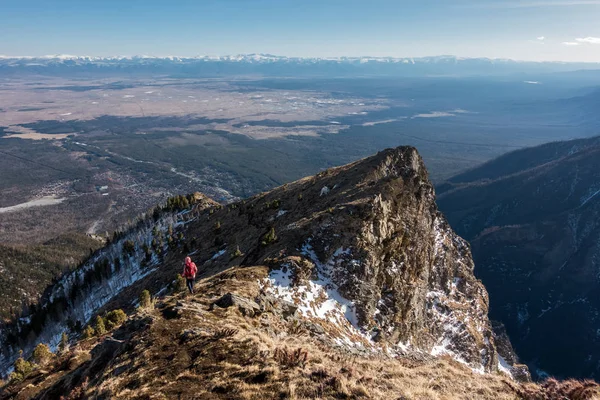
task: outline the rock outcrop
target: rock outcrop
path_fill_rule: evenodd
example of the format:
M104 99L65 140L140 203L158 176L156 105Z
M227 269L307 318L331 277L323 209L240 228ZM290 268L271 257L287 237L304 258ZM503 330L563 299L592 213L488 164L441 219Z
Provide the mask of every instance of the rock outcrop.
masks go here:
M473 274L474 266L468 244L453 232L444 217L437 209L434 190L422 160L414 147L401 147L383 151L372 157L341 167L333 168L242 201L227 205L207 205L191 214L184 210L171 230L151 233L171 245L158 256L146 255L156 261L145 275L105 297L97 309L88 309L79 322L84 325L95 312L118 307L128 308L143 289L149 289L152 294L164 293L180 270L183 257L189 253L199 267L199 277L211 277L233 267L268 266L270 273L259 281L261 294L245 294L249 283L236 274L233 291L215 293L216 308L240 309L250 317L272 310L303 329L326 337L328 342L357 354L377 354L398 357L431 358L446 354L480 373L498 371L499 361L493 332L488 316L488 295L483 285ZM59 333L64 329L75 337L78 331L64 326L43 327L41 337L45 331ZM184 313L201 311L177 306L172 312L174 318ZM152 235L143 237L145 242L152 242ZM250 273L246 279L256 279Z

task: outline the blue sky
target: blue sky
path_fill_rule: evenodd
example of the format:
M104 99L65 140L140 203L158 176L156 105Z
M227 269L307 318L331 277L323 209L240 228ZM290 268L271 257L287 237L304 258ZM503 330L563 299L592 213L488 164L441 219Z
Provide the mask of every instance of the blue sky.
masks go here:
M146 0L0 0L0 54L17 56L26 55L70 54L99 56L118 55L221 55L247 53L267 53L292 56L419 56L449 54L468 57L487 57L532 60L600 61L600 0L523 0L420 0L414 1L392 0Z

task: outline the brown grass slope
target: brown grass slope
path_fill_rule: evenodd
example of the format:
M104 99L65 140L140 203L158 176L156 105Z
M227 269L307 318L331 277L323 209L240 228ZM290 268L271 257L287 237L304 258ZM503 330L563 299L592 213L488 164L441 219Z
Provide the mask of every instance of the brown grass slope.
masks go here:
M67 355L56 358L52 364L31 374L24 382L3 388L0 399L321 399L487 399L500 400L591 399L598 398L599 387L596 383L575 381L561 382L551 380L542 384L518 384L499 374L478 374L448 358L421 360L406 358L393 358L380 354L358 357L333 347L321 337L294 325L274 313L266 312L245 316L235 307L226 308L210 307L213 302L225 293L235 293L246 298L254 298L260 294L259 279L264 278L269 270L265 267L231 269L198 283L196 296L177 292L156 300L153 307L133 313L127 322L110 336L78 342Z

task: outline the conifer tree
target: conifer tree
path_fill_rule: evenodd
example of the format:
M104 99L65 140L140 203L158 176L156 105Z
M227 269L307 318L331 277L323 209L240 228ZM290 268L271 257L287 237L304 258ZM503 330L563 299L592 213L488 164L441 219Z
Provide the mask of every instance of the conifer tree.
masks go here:
M98 336L101 336L105 334L106 332L106 328L104 320L101 316L97 316L96 319L96 323L94 327L95 334Z

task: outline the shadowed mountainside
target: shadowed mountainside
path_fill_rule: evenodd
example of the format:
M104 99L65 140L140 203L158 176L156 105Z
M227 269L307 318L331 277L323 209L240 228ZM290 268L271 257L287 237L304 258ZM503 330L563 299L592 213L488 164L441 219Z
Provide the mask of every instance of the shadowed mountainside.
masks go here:
M471 241L478 277L482 279L491 296L491 317L504 323L519 355L542 375L546 372L557 376L599 377L600 343L598 333L600 329L600 305L598 301L600 254L600 137L549 144L511 153L452 179L443 188L438 200L441 208L459 234Z

